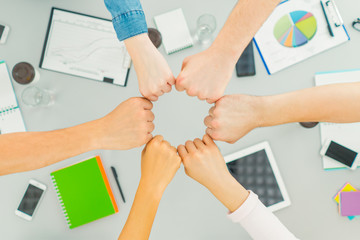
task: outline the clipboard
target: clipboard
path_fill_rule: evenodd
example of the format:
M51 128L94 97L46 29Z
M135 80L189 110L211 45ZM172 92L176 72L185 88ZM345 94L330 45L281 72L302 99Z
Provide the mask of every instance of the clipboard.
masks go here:
M280 3L273 12L254 37L254 43L258 51L266 69L269 75L273 74L313 56L334 47L349 41L350 37L344 25L340 14L335 4L334 0L321 0L325 5L327 17L333 27L334 37L329 34L328 26L319 0L301 1L289 0ZM302 29L297 27L300 22L304 20L309 21L305 18L312 18L312 22L306 22L307 26ZM285 30L283 35L277 33L276 26ZM289 25L286 25L286 17ZM299 35L302 39L296 39ZM299 44L295 43L299 40ZM309 30L309 32L304 31Z
M53 7L51 11L48 27L45 39L39 67L48 70L89 79L121 86L125 87L127 84L131 63L131 59L126 49L124 42L118 40L111 20L97 17L75 12Z

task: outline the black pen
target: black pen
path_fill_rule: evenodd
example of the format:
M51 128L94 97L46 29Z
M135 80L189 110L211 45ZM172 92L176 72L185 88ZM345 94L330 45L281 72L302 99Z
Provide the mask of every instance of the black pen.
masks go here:
M334 33L333 32L328 18L326 13L325 8L322 2L323 1L320 1L323 12L327 23L329 32L331 37L334 37Z
M114 167L112 166L111 165L111 169L115 178L116 182L120 192L122 199L125 204L125 201L126 203L125 198L123 193L119 182L117 173Z

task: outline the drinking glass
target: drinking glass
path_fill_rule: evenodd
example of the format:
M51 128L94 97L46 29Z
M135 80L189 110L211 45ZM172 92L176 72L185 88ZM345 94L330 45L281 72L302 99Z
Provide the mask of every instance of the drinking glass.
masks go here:
M48 106L53 104L54 102L54 97L52 93L50 91L36 87L27 87L22 93L21 98L25 105L36 107L41 106Z
M216 28L216 20L214 16L210 14L202 14L197 20L197 37L199 41L199 42L204 44L209 43L212 39L212 35Z

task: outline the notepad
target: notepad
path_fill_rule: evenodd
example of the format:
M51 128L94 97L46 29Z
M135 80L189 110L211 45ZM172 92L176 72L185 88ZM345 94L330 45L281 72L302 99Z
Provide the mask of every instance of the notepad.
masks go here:
M193 41L187 24L182 10L181 8L174 10L154 17L154 21L157 28L160 32L162 36L163 42L164 47L167 54L171 54L190 47L193 46Z
M348 181L338 192L334 197L334 199L337 203L339 206L340 202L340 193L343 192L348 192L357 191L357 189L352 186ZM352 220L356 217L354 216L348 216L349 220ZM339 207L339 213L340 211L340 205Z
M26 131L25 126L23 119L17 100L12 84L8 70L5 62L0 60L0 134L10 133L17 132L22 132Z
M360 123L356 122L357 123L320 123L321 142L322 146L327 141L325 140L330 139L343 144L347 147L356 151L360 152L359 138L360 134ZM351 83L360 82L360 69L356 69L354 70L346 70L340 71L322 72L316 73L315 78L315 86L321 86L330 84L347 83ZM325 170L346 169L342 164L337 161L333 160L329 158L323 158L323 167Z
M85 224L118 212L118 208L101 160L99 156L97 156L81 162L58 170L50 174L62 208L66 220L70 229L72 229Z
M342 216L353 216L360 215L360 192L356 191L357 192L341 192L340 195L340 212Z

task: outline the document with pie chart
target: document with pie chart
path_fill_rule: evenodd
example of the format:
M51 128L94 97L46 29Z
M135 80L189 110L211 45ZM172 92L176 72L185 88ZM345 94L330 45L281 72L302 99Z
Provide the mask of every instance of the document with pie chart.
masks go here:
M324 13L318 0L310 0L306 1L296 0L290 0L279 5L263 25L255 36L254 41L269 74L275 73L321 52L346 42L350 40L344 25L335 28L331 15L335 13L329 9L325 9L328 15L334 33L334 37L330 36Z

